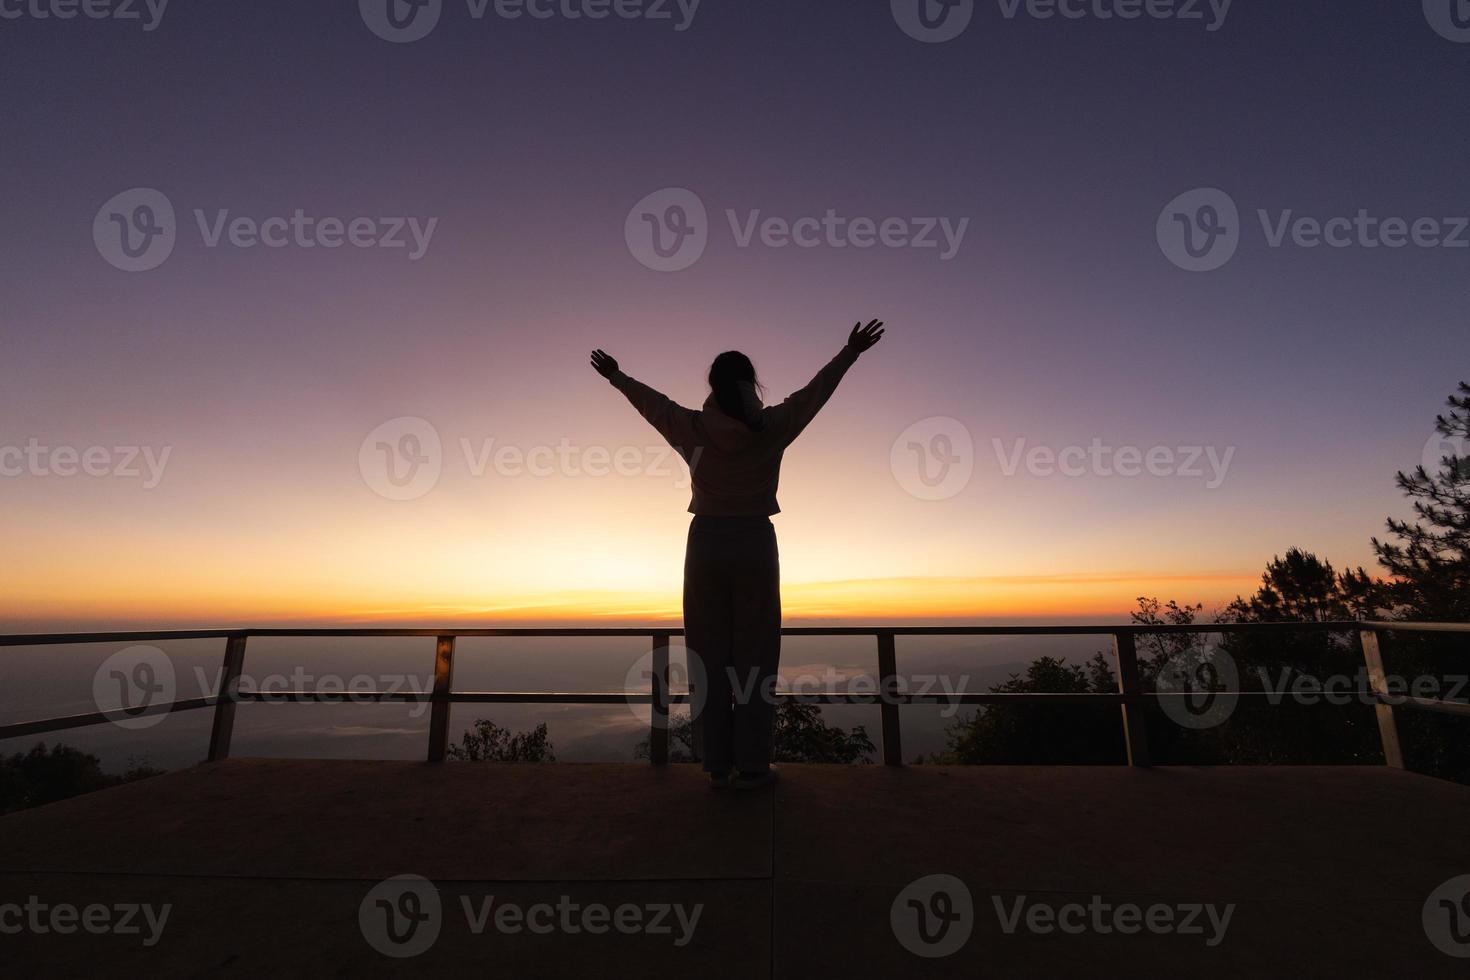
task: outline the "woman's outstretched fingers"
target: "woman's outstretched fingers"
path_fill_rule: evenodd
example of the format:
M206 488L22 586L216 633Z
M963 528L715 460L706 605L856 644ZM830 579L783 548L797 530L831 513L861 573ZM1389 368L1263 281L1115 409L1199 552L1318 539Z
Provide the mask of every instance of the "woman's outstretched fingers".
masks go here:
M883 334L884 322L873 318L865 326L860 323L854 326L848 342L860 353L866 351L876 344Z
M609 378L619 370L617 361L601 349L596 349L591 352L590 359L591 366L604 377Z

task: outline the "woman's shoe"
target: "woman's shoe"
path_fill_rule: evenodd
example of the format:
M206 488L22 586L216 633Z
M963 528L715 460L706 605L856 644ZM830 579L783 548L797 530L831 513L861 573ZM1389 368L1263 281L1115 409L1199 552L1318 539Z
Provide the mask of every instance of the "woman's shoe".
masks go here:
M774 783L777 779L777 773L775 767L769 767L765 770L758 772L738 772L731 781L731 786L737 790L754 790Z

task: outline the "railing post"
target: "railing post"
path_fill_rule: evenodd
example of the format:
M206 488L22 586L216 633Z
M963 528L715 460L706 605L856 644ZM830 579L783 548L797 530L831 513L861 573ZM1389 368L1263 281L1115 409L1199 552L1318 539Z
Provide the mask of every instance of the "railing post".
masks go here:
M216 762L229 757L240 677L242 669L247 637L242 635L228 637L220 677L207 761Z
M446 758L449 735L450 714L452 705L449 699L452 689L452 680L455 637L449 635L437 637L431 708L430 735L427 759L432 763L443 762Z
M1386 766L1401 769L1405 768L1403 753L1397 730L1393 706L1378 700L1374 708L1385 758ZM1382 659L1378 632L1371 630L1359 631L1359 637L1371 688L1376 695L1388 695L1386 675Z
M881 727L883 764L891 766L903 766L902 754L899 705L897 699L899 688L896 665L895 639L892 633L878 632L877 637Z
M652 635L651 667L651 690L652 694L650 740L650 761L652 765L659 766L667 765L669 754L669 637L665 634Z
M1132 705L1125 703L1120 705L1128 764L1135 767L1147 767L1152 765L1148 744L1143 704ZM1116 661L1118 672L1118 691L1126 696L1142 693L1137 662L1136 640L1133 633L1113 633Z

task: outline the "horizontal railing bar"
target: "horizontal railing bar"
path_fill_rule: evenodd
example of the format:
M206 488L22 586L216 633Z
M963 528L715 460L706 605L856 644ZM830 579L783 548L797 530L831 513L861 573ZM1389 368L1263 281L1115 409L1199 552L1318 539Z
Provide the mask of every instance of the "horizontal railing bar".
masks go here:
M893 702L904 704L1000 704L1010 702L1122 704L1199 696L1199 691L1121 693L1113 692L1006 692L896 693L888 696ZM633 692L466 692L451 692L445 699L451 702L470 703L652 704L652 694ZM239 691L238 701L261 702L273 701L335 703L358 701L428 702L434 699L429 692L381 691L359 691L355 692L295 690L291 691ZM775 698L812 703L849 704L876 703L884 699L879 693L838 691L805 693L776 691ZM1424 699L1397 698L1391 695L1378 695L1367 689L1350 691L1333 691L1332 697L1362 697L1365 701L1390 700L1395 704ZM1272 691L1220 691L1217 695L1249 699L1289 699L1290 695ZM689 703L690 694L669 692L671 704ZM1456 704L1452 702L1427 702L1437 704Z
M322 691L300 690L267 691L239 690L234 698L238 702L264 702L277 701L322 702L379 701L429 702L432 698L430 692L398 691Z
M141 711L130 714L117 710L31 721L0 726L0 739L15 738L112 722L120 718L134 718L152 715L185 711L214 706L218 700L215 696L151 705Z
M30 634L0 634L0 646L40 645L129 642L147 640L160 640L215 639L243 635L247 631L231 629L204 630L122 631Z
M1395 706L1402 706L1441 713L1470 717L1470 703L1392 695L1378 695L1380 701Z
M1302 623L1228 623L1189 625L1161 624L1153 625L1131 624L972 626L866 626L844 627L782 627L781 634L787 636L872 636L887 634L911 636L1032 635L1090 635L1180 633L1358 632L1366 625L1356 621ZM252 637L366 637L422 636L491 637L624 637L683 636L685 631L679 627L613 628L525 628L413 629L376 628L342 629L251 629L242 631Z
M682 628L646 627L634 628L612 627L605 628L591 627L583 628L566 627L562 628L467 628L463 629L441 628L374 628L316 629L268 628L250 629L243 631L250 637L432 637L444 636L465 637L635 637L644 638L654 635L682 635Z
M554 703L577 704L652 704L652 693L588 692L454 692L449 697L450 701L468 703ZM670 703L687 703L688 695L670 695Z
M652 695L647 693L593 692L479 692L451 692L444 700L465 703L585 703L594 704L651 703ZM319 691L303 690L281 691L242 691L237 694L237 701L268 702L274 701L336 703L358 701L432 702L435 698L431 692L397 691Z
M1385 622L1336 621L1301 623L1115 624L1070 625L787 627L780 632L787 636L873 636L884 634L899 636L1044 636L1133 634L1138 635L1167 634L1335 632L1354 632L1366 629L1393 631L1441 631L1470 632L1470 624L1424 624ZM235 637L336 638L479 637L529 637L598 638L683 636L682 627L642 627L536 628L344 628L340 629L282 628L22 634L0 634L0 646L10 646Z
M1452 623L1405 622L1383 621L1366 621L1358 624L1362 628L1380 631L1399 632L1470 632L1470 624Z

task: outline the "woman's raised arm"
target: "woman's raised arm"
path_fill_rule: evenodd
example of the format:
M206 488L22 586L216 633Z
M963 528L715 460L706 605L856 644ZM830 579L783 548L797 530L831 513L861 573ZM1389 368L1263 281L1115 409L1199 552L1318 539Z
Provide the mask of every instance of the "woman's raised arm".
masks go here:
M674 402L661 393L623 373L616 360L600 348L591 352L591 366L623 394L641 415L682 455L687 456L695 447L694 412Z
M793 441L813 419L835 391L846 372L861 354L872 348L883 337L883 322L875 319L864 325L860 323L854 326L843 349L821 369L808 385L788 397L785 401L769 410L767 417L786 443Z

